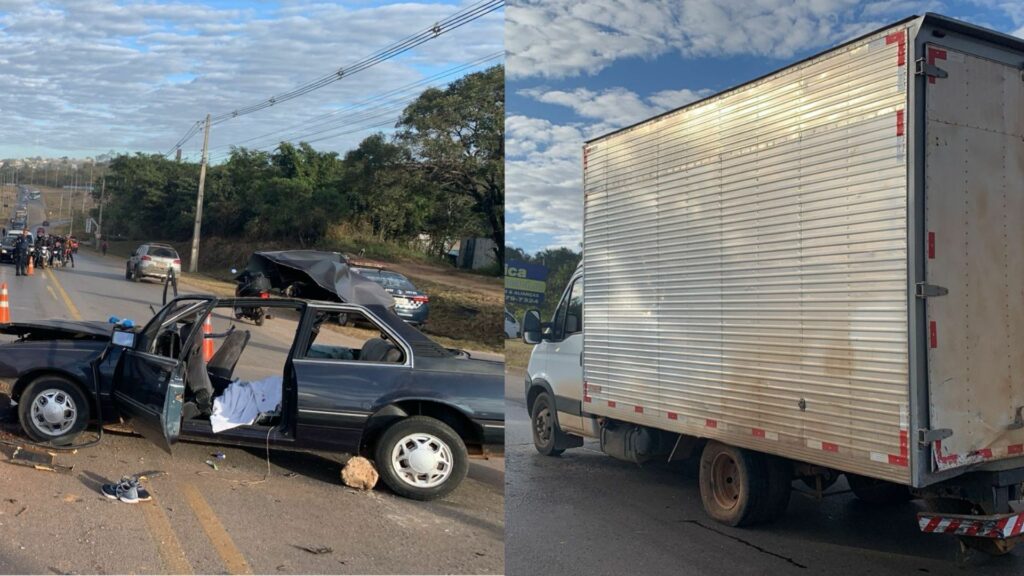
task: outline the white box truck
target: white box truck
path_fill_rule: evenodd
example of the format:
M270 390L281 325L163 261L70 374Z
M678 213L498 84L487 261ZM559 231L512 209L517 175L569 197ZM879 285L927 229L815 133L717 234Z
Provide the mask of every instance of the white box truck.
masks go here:
M1017 514L1024 468L1024 40L931 14L902 21L748 83L585 143L583 153L584 195L583 262L549 324L532 311L523 320L524 339L533 345L525 391L538 450L554 455L593 436L611 456L633 461L700 455L700 493L708 515L732 526L768 521L784 512L796 478L821 492L843 474L858 497L878 502L925 497L934 511L918 514L920 530L955 534L986 552L1005 552L1021 538L1024 514Z

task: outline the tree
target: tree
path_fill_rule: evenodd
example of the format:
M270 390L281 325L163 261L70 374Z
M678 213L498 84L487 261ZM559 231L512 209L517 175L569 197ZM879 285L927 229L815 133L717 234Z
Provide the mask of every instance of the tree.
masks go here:
M399 141L408 146L426 174L444 193L456 196L466 195L473 200L473 210L483 222L486 233L496 244L498 262L504 259L504 67L495 66L483 72L468 75L454 82L445 89L429 89L405 109L399 121Z

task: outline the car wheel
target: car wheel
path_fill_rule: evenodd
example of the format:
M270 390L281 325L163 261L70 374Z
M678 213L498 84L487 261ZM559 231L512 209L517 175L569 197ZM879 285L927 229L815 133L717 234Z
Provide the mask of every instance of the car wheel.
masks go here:
M140 270L138 266L137 266L133 269L132 276L132 280L135 282L139 282L141 279L141 275Z
M381 480L396 494L412 499L424 501L442 498L454 490L464 479L468 471L468 454L464 442L452 428L437 419L424 416L411 416L395 423L384 432L377 444L375 451L376 464Z
M783 480L783 474L776 473L772 468L773 461L769 461L764 454L731 446L715 441L711 441L706 444L701 456L698 482L703 506L708 515L718 522L731 526L746 526L769 521L783 512L789 500L791 476ZM786 482L782 486L774 484L781 481Z
M60 446L69 445L86 428L89 418L89 403L79 387L69 380L56 376L43 376L29 384L19 398L18 406L19 420L27 435L33 440L39 442L48 442Z
M263 326L265 318L265 313L262 308L258 308L254 310L254 323L258 326Z
M533 441L537 451L546 456L557 456L563 453L564 449L556 449L556 442L558 430L557 418L553 403L549 394L543 391L535 400L531 412L531 425Z
M125 279L127 280L131 280L132 278L132 273L130 265L126 264L125 275Z

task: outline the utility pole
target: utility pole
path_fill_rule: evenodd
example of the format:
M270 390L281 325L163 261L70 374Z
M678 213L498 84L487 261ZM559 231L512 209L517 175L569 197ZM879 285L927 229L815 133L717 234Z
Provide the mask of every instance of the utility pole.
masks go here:
M97 241L96 247L99 248L99 244L103 238L102 226L103 220L103 213L105 190L105 173L101 183L101 194L99 211L96 235Z
M197 203L194 227L194 231L189 268L190 273L196 273L198 266L198 257L203 205L204 189L205 179L207 167L207 160L208 142L210 127L210 116L208 113L205 121L204 136L198 190Z

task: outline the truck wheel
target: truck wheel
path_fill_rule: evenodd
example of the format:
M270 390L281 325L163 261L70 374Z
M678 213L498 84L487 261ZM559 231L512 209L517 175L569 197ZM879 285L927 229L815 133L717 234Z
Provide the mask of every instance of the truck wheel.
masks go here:
M892 505L910 501L913 497L908 487L890 482L873 478L852 474L846 474L848 482L852 491L856 497L866 503L874 505Z
M534 401L531 413L531 425L533 441L537 451L546 456L559 456L565 450L556 448L556 441L559 430L554 404L549 394L543 391Z
M781 490L776 487L774 491L771 485L772 475L764 454L726 445L716 441L709 441L702 452L700 464L699 483L701 498L705 510L714 520L730 526L746 526L766 521L776 508L780 511L785 508L778 503L772 504L773 497L780 499ZM788 489L785 493L788 504Z
M437 419L424 416L411 416L395 423L384 432L377 444L375 451L375 461L381 480L396 494L412 499L425 501L442 498L458 487L468 473L468 454L464 442L452 428Z
M82 392L73 382L59 376L42 376L30 383L20 396L18 404L19 421L26 434L35 442L48 442L60 446L69 445L86 428L89 418L89 404Z
M763 455L766 474L768 479L769 492L768 499L762 509L762 514L756 523L770 523L783 516L789 504L792 491L793 475L793 469L790 461L780 457L769 455Z

